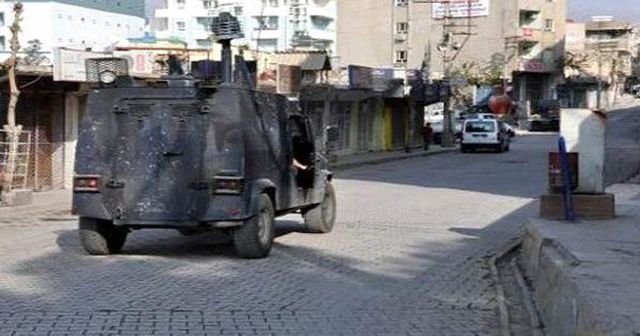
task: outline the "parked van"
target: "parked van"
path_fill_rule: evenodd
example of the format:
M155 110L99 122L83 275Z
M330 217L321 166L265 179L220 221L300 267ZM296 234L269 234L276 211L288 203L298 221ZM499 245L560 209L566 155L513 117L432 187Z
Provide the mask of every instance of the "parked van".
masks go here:
M492 119L468 119L470 120L465 120L462 132L461 145L461 151L465 153L479 149L492 149L499 153L510 150L510 137L503 121Z

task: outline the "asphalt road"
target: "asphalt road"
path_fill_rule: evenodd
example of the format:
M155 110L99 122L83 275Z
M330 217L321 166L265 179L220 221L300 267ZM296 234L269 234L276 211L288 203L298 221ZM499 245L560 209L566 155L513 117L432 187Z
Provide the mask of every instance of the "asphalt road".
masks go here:
M640 131L640 107L633 107L609 112L608 116L607 131L607 158L605 166L605 183L610 184L619 183L624 181L637 174L640 167Z
M35 213L0 214L0 335L398 335L497 335L499 328L495 291L487 260L519 232L525 219L536 212L534 201L545 189L546 153L554 144L554 136L526 136L517 138L510 153L444 154L340 171L335 182L339 200L338 222L333 233L322 235L304 233L299 216L289 216L278 221L278 237L271 257L261 260L245 260L235 257L232 246L216 235L188 237L165 231L140 231L132 234L121 256L87 257L80 247L74 220Z

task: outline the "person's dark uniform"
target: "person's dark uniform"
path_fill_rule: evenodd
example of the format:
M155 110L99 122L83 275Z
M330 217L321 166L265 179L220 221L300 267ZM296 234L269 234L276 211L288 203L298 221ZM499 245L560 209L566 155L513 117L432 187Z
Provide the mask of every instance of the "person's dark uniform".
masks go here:
M432 142L433 138L433 128L432 128L430 123L427 123L423 128L422 132L423 136L424 150L429 150L429 148Z

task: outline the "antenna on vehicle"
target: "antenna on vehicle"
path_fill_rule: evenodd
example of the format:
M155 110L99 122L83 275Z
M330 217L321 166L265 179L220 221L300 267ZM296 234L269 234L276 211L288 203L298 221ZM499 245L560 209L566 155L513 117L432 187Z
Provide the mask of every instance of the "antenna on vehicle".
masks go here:
M211 25L211 30L217 43L222 44L221 59L223 72L222 81L226 83L231 83L233 80L233 63L231 45L232 39L244 38L238 19L227 12L223 12L217 17L213 18Z

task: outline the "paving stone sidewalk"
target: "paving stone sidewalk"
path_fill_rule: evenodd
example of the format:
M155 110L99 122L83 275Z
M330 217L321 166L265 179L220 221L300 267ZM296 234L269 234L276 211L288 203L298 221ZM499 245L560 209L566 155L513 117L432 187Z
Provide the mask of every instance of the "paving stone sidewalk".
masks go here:
M640 335L640 260L640 184L616 184L607 190L616 196L617 219L605 221L582 221L575 223L558 222L535 219L528 224L525 240L526 267L530 276L533 277L538 308L549 335Z

